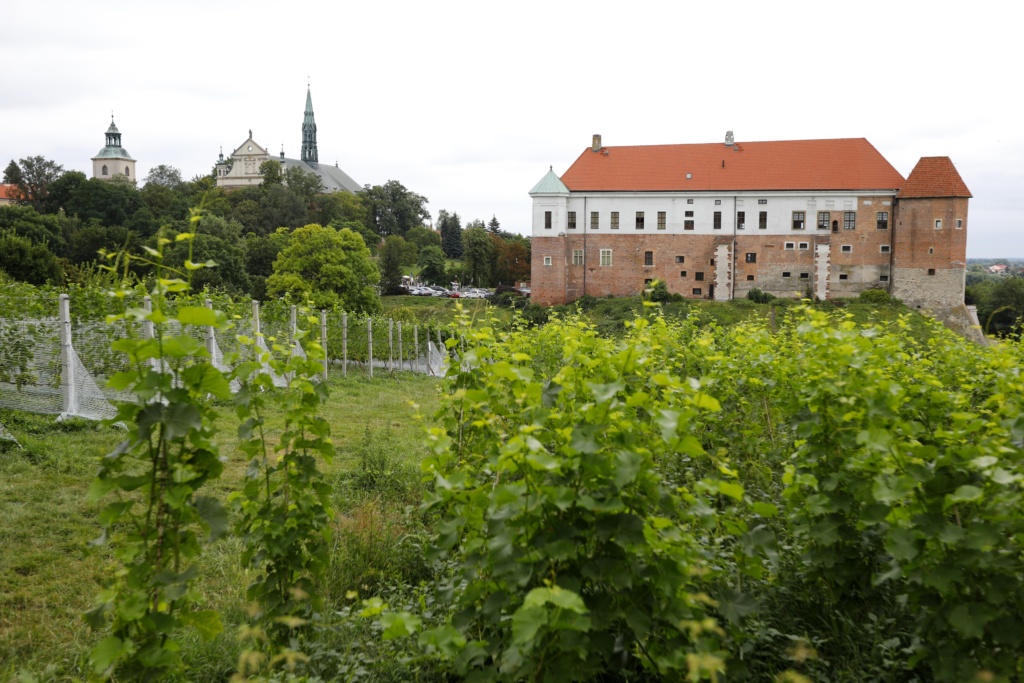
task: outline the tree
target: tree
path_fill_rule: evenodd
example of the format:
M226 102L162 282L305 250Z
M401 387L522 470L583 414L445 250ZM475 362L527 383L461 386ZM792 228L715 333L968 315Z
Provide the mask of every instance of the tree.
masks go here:
M494 247L491 236L482 225L464 230L462 237L464 250L462 258L468 283L480 287L490 286L492 275L492 260Z
M284 181L284 177L281 172L281 162L273 159L268 159L260 164L260 174L263 178L262 187L269 187L272 185L281 185Z
M501 231L500 224L495 215L492 214L492 218L489 222L487 226L488 231L494 234L500 234Z
M284 182L288 188L303 200L307 205L318 195L324 192L323 182L320 176L314 173L308 172L297 166L293 166L284 172Z
M37 285L50 284L63 284L63 271L59 260L43 243L34 243L26 237L22 237L9 232L0 231L0 270L15 279Z
M442 209L439 213L438 220L438 226L441 238L443 251L448 258L455 259L461 258L463 252L462 231L460 220L457 213L450 214L445 210Z
M405 237L406 241L415 245L420 251L428 246L434 246L441 247L442 243L440 234L424 226L418 226L409 230Z
M465 226L464 230L468 230L474 228L486 229L486 225L482 220L478 219L474 219Z
M108 226L123 225L143 206L142 196L132 183L121 183L94 178L85 181L73 192L65 207L68 215L76 215L85 223L94 220Z
M267 290L270 295L287 296L291 301L302 302L312 300L315 306L322 308L341 306L347 311L370 313L379 311L381 307L376 287L380 279L380 275L361 236L348 229L337 230L311 223L291 233L288 246L279 254L274 264L274 273L267 279Z
M307 219L308 214L305 203L300 196L287 187L279 185L269 187L260 202L260 208L262 212L261 223L261 234L267 234L281 227L297 227L303 225Z
M22 158L19 165L21 170L21 180L18 185L19 202L26 203L42 213L45 209L44 203L48 194L50 185L63 174L63 166L41 156Z
M22 178L22 173L20 168L13 158L5 169L3 177L3 184L20 185Z
M407 244L402 237L393 235L386 238L377 251L378 265L381 277L380 282L382 292L386 294L396 293L402 282L402 271L403 259Z
M116 252L126 248L130 253L136 251L138 247L138 236L121 226L113 226L91 225L82 228L74 232L70 239L67 258L70 263L75 264L86 263L99 260L98 251L105 249L110 252Z
M421 267L420 274L421 279L431 284L444 285L448 283L446 268L446 260L445 255L439 246L430 245L420 250L418 258L418 265Z
M165 221L175 221L187 218L189 204L184 195L162 183L153 183L147 182L140 192L141 198L153 216Z
M1002 276L1000 280L991 288L984 302L979 302L979 319L983 330L991 334L999 334L1003 335L1021 331L1022 321L1024 317L1024 278L1009 276Z
M162 164L151 169L146 177L145 182L145 186L154 185L161 186L170 190L178 190L183 183L181 172L177 168Z
M398 181L390 180L382 186L374 186L366 185L359 193L368 209L368 227L381 236L395 235L404 236L411 228L421 225L430 219L430 214L424 206L429 202L426 198L407 189Z
M497 284L512 285L519 281L530 280L530 256L528 248L528 243L524 244L525 240L503 240L497 250L496 269L496 276Z
M207 287L220 289L236 295L240 295L249 293L250 283L245 268L244 254L235 241L231 241L199 231L191 241L191 260L195 263L204 263L212 260L217 266L197 269L191 273L191 287L193 291L199 291ZM185 272L184 261L189 258L189 241L172 242L167 248L164 255L164 263Z
M71 203L73 195L89 180L85 174L77 171L67 171L50 185L47 196L43 203L42 213L53 214L61 210L66 210Z
M44 245L56 255L63 255L67 245L60 219L56 216L41 214L29 206L8 205L0 207L0 232L21 237L36 245Z

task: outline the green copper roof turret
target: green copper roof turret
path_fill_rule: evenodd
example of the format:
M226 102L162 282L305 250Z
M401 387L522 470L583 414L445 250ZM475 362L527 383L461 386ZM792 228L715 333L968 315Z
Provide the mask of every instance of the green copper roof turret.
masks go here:
M307 87L307 96L302 127L302 143L300 159L312 166L316 165L318 161L318 154L316 136L316 128L310 90Z
M529 193L530 195L537 194L569 194L570 191L554 172L552 166L549 171L534 187Z
M106 132L106 146L100 150L94 158L107 158L129 160L133 160L126 150L121 146L121 135L114 122L112 114L111 123Z

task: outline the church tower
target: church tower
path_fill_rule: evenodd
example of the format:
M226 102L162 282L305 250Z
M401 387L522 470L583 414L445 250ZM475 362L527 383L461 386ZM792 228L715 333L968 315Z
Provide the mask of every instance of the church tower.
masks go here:
M110 180L115 176L123 176L133 181L136 181L136 162L121 145L121 134L116 126L112 115L110 125L106 132L106 145L92 158L93 166L93 178L98 178L104 180Z
M307 86L307 96L302 127L302 133L301 160L313 167L317 167L318 157L316 134L316 129L310 91Z

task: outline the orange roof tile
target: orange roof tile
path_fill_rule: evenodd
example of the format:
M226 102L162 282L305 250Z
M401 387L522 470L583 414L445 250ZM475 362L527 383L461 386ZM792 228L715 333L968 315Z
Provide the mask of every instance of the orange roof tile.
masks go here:
M971 193L957 171L950 158L944 157L922 157L912 171L897 196L902 198L963 197L972 198Z
M864 138L843 139L751 142L738 143L735 147L717 143L605 147L595 153L588 147L560 179L573 191L671 191L898 190L905 180L886 159Z
M0 184L0 200L5 200L14 201L14 191L17 186L12 184Z

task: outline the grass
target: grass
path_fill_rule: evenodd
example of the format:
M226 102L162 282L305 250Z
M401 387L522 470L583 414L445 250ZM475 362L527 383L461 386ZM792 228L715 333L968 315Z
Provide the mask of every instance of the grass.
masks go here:
M0 419L25 448L0 441L0 584L0 681L12 680L20 670L43 672L49 667L51 680L70 680L83 674L84 655L103 634L92 632L81 619L112 569L109 550L87 545L100 533L96 518L100 506L87 503L87 491L99 459L124 438L121 431L86 422L57 422L51 417L0 410ZM403 372L395 378L379 376L371 381L357 374L343 380L338 373L331 381L331 399L322 412L331 424L338 457L326 471L332 480L343 481L364 466L367 434L374 443L384 433L392 468L401 469L407 489L418 481L418 464L423 451L422 426L410 401L428 416L437 408L437 381ZM248 579L238 560L241 545L234 539L211 545L201 560L201 589L210 608L219 610L226 625L225 633L210 643L185 640L191 680L225 680L234 669L239 650L233 634L246 615L244 592ZM370 552L380 553L383 533L402 531L387 507L391 500L376 498L373 485L360 491L357 501L338 498L336 508L359 510L356 514L339 517L340 530L364 542ZM236 447L236 419L229 405L218 409L221 451L227 459L225 473L210 489L222 498L240 485L248 461ZM366 522L374 506L388 514L384 521ZM363 554L357 564L373 567L373 561L392 561L389 557L368 557ZM268 416L271 423L280 422L281 414L275 407ZM340 495L347 496L351 489L339 486ZM360 531L369 523L370 537Z

